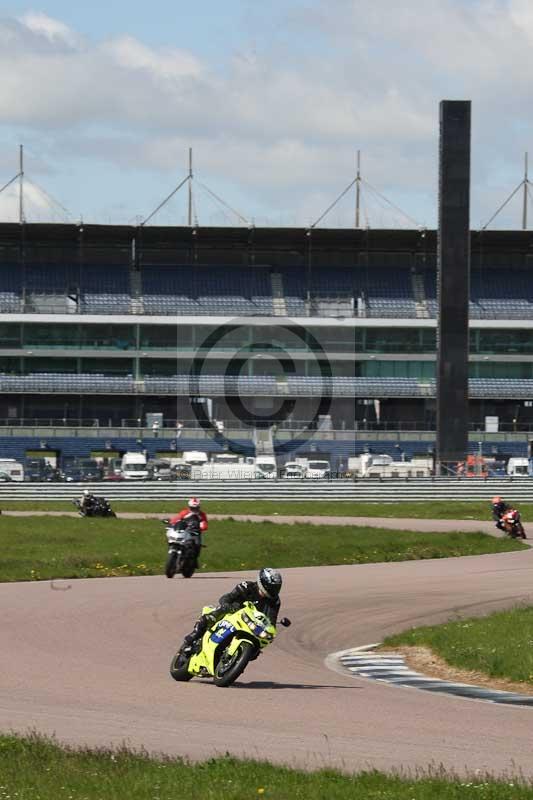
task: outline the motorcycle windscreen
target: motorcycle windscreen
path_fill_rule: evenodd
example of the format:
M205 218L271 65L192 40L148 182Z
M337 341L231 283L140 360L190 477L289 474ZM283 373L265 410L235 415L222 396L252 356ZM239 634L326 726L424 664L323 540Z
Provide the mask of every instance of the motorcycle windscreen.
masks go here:
M211 635L210 640L218 644L222 642L234 633L236 629L235 627L227 623L222 622L217 628Z

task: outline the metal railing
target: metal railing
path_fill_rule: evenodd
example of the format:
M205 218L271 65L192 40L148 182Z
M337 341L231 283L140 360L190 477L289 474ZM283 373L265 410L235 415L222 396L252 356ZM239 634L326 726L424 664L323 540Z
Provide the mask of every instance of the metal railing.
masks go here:
M203 501L218 500L271 500L288 501L287 513L291 512L290 502L309 502L310 490L314 501L368 501L381 505L399 501L483 501L487 503L487 522L491 519L491 497L499 493L511 502L533 502L533 478L515 479L505 477L477 480L432 477L414 479L396 478L384 479L332 480L328 481L311 479L291 480L191 480L138 482L132 481L76 484L72 483L0 483L0 505L6 501L67 500L79 497L83 489L88 489L98 495L104 494L111 501L170 500L179 504L187 496L199 494Z
M151 430L141 418L126 418L116 419L101 417L81 417L67 416L61 417L43 416L38 417L0 418L0 429L7 428L53 427L114 429L119 428ZM323 427L315 429L321 433L353 433L355 438L373 438L372 433L379 439L379 434L403 434L410 433L425 434L427 439L434 439L436 431L435 425L422 420L400 420L376 422L361 420L336 422L336 426L330 429ZM533 433L533 422L521 422L517 420L513 422L500 422L498 431L493 432L485 431L482 423L469 422L470 439L500 438L510 433L514 439L523 439L522 434ZM164 418L160 430L176 430L179 422L184 430L199 430L203 427L196 418L184 418L176 419ZM277 432L297 432L308 429L309 420L290 419L272 423ZM226 428L247 430L257 426L257 419L235 419L223 421Z

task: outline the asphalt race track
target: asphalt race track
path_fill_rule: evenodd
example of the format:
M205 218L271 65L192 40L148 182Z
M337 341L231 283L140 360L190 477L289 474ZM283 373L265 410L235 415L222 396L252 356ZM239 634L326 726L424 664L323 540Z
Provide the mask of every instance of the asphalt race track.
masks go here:
M378 641L385 635L415 624L440 622L461 615L472 615L533 601L533 550L525 552L426 561L284 570L283 614L293 618L292 628L280 630L278 638L230 689L221 689L204 680L178 685L168 675L170 658L203 604L212 601L249 573L209 574L169 581L163 576L0 584L0 730L26 732L32 728L72 743L95 745L122 744L198 759L226 752L309 768L332 766L345 770L443 767L462 773L476 771L533 777L533 708L507 707L387 685L329 670L323 660L333 652ZM417 528L429 530L432 522L419 519ZM449 529L461 530L463 522L448 522Z

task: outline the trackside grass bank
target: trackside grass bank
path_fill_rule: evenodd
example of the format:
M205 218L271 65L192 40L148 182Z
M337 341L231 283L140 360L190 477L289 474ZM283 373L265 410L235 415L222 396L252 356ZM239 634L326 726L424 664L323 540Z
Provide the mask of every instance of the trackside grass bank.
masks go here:
M212 522L205 540L207 546L201 554L201 571L235 571L258 568L266 563L273 564L278 568L410 560L493 553L522 549L526 546L519 541L491 537L480 533L426 533L343 526L279 525L270 522L256 523L237 522L230 520ZM93 519L62 517L23 518L0 516L0 581L162 574L167 551L164 525L157 520Z
M137 800L174 800L178 797L188 797L200 800L270 800L354 800L456 800L468 798L482 798L486 800L533 800L533 785L511 778L496 780L478 775L468 779L449 778L439 770L427 776L394 777L373 771L350 776L331 770L306 772L273 766L260 761L241 761L227 756L192 765L183 760L155 759L125 750L101 751L62 749L49 740L35 736L24 738L1 736L0 741L0 800L91 800L133 798Z
M409 518L432 519L468 519L491 520L491 498L488 494L486 502L410 502L380 503L339 501L327 502L310 500L305 502L279 501L205 501L203 506L208 514L311 515ZM188 496L186 486L176 493L176 501L113 501L112 506L117 511L170 514L176 513L185 503ZM0 509L29 511L52 510L75 511L72 502L58 501L0 501ZM533 522L533 503L519 503L519 508L525 522ZM513 502L511 487L504 499L509 503ZM105 495L106 487L102 486L96 493Z
M387 646L426 646L454 667L482 673L492 678L500 678L515 682L522 682L533 686L533 607L524 607L502 612L497 612L485 617L456 620L442 625L416 628L388 638L383 643Z

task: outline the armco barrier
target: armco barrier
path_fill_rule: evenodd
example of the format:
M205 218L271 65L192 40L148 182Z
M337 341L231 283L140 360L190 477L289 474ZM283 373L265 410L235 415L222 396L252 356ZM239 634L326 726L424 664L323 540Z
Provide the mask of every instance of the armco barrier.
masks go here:
M477 500L489 502L493 495L498 494L514 502L533 502L533 478L512 479L507 478L487 479L423 478L406 480L399 479L335 480L238 480L226 481L216 480L165 482L105 482L92 484L38 483L11 483L0 484L0 510L5 501L68 500L80 496L85 488L97 494L103 494L112 501L122 500L126 501L173 500L180 504L187 496L198 495L204 500L268 500L291 501L360 501L379 502L448 500L452 502Z

